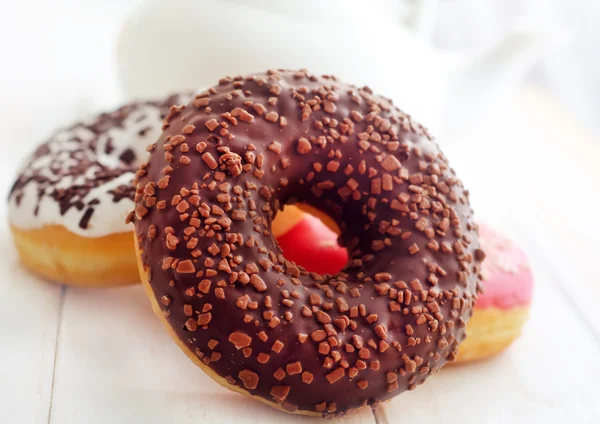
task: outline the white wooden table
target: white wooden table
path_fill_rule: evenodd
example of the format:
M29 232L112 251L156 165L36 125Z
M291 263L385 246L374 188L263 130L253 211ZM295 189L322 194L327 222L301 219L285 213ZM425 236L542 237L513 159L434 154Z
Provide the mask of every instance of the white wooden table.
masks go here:
M471 192L478 218L506 231L528 251L532 262L536 280L531 316L522 338L501 356L485 362L446 369L413 392L402 394L376 412L366 411L341 421L349 423L544 423L600 423L600 315L597 311L600 292L598 261L600 254L600 195L600 146L574 124L554 102L538 91L529 89L517 96L492 126L474 131L458 140L446 140L444 149ZM226 390L209 379L182 354L155 319L141 287L101 290L70 289L50 284L31 276L20 267L7 229L5 203L0 200L0 424L35 424L102 423L121 424L297 422L308 419L284 414ZM114 77L114 69L107 65L113 33L105 28L119 26L116 17L124 1L32 0L27 2L4 1L0 15L0 50L8 60L0 69L0 148L0 198L5 200L18 158L53 128L100 105L107 106L116 93L106 88Z
M536 281L533 306L523 336L502 356L484 362L446 369L413 392L402 394L379 410L362 412L341 421L349 423L480 423L599 423L600 339L600 315L596 310L600 292L597 262L600 255L600 226L596 217L600 208L596 187L600 187L600 149L541 92L530 89L520 93L484 139L477 130L461 140L449 141L445 149L471 192L478 218L501 228L524 246L532 260ZM141 286L106 290L89 290L60 287L32 277L19 265L5 222L5 204L0 205L0 247L0 411L2 423L199 423L294 422L308 419L284 414L223 389L195 367L178 349L154 317ZM2 181L10 181L16 163L9 153L0 159ZM11 154L17 155L29 147L11 143ZM16 129L3 137L18 140L23 130ZM0 195L5 198L9 187L3 186ZM0 125L10 118L1 116Z

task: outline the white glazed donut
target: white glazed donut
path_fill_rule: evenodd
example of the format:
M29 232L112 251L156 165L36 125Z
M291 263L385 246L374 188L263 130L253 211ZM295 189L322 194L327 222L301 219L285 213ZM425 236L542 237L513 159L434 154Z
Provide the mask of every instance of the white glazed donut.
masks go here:
M24 265L36 274L58 282L81 285L114 285L138 282L137 269L131 241L131 230L125 223L125 218L132 205L134 192L131 185L135 170L146 154L145 148L157 138L161 131L161 123L172 104L190 101L191 94L168 97L159 101L150 101L128 104L113 112L101 114L57 132L25 159L11 190L9 198L9 220L14 239Z

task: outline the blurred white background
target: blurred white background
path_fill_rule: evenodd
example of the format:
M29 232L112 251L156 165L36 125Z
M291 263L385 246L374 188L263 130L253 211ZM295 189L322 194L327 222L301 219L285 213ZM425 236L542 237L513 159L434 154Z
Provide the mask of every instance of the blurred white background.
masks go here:
M600 122L598 118L600 111L600 32L598 26L600 19L600 2L587 0L445 0L441 2L435 34L435 41L439 46L452 48L471 47L485 44L497 37L509 26L512 19L519 16L529 16L550 27L563 27L569 29L571 36L571 42L566 48L560 49L547 57L528 75L527 81L543 86L555 94L567 109L575 114L582 124L593 130L597 137L600 133Z
M33 107L32 113L42 113L51 107L59 122L69 121L70 117L61 115L60 103L79 102L82 113L93 105L107 106L118 93L115 68L112 62L118 30L125 18L142 0L22 0L0 0L0 50L3 56L3 65L0 71L0 92L9 94L0 107L0 113L5 114L10 109ZM543 25L550 27L566 27L571 31L572 39L571 44L549 56L528 75L527 81L543 86L555 95L567 110L571 111L582 124L598 134L600 127L597 117L600 110L600 55L597 47L600 37L596 27L600 17L600 2L584 0L441 0L434 32L435 43L440 47L456 49L485 46L495 40L508 28L515 17L522 16L533 17ZM30 129L32 137L41 137L49 128ZM37 99L19 96L18 93L30 93L32 86L38 94ZM409 5L414 0L398 0Z

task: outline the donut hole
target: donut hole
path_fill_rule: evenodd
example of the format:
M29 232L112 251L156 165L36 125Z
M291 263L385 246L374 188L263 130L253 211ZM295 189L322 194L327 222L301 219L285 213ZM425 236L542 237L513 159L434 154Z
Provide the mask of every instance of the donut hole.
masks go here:
M339 227L331 217L317 209L306 204L285 205L283 212L276 216L273 225L279 233L277 240L286 258L304 267L310 272L315 272L321 274L336 274L341 271L348 261L348 250L338 243Z

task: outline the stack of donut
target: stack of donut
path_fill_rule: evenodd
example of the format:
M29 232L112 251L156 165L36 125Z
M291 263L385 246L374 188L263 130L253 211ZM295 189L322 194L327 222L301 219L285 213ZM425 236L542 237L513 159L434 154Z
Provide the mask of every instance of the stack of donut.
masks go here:
M504 267L481 268L484 255L466 191L427 130L382 97L327 76L318 77L303 71L272 71L220 80L218 85L196 95L173 96L160 101L136 103L58 132L27 159L9 197L11 231L25 267L51 280L78 285L110 285L136 282L138 270L155 312L183 351L212 378L230 389L247 394L281 410L311 415L342 416L364 406L374 406L406 390L413 390L447 362L477 357L458 352L467 328L482 332L469 322L486 272L503 273ZM491 351L485 333L470 342L481 351ZM494 308L507 298L502 296L488 303ZM301 209L286 207L299 201Z

